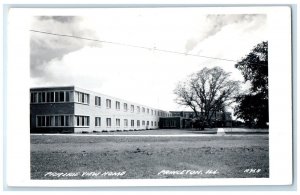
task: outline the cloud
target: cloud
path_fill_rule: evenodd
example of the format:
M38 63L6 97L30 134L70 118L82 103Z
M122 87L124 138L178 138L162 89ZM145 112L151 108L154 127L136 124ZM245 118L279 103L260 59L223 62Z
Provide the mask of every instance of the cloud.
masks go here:
M65 55L69 53L81 49L86 45L91 44L86 41L78 39L62 37L31 32L30 47L30 56L31 76L32 78L48 76L45 70L49 62L54 59L61 59ZM95 33L88 29L81 27L81 18L74 16L36 16L38 17L33 17L32 28L34 30L44 31L52 33L57 33L70 35L83 36L95 38Z
M64 23L69 23L73 22L79 18L72 16L37 16L37 19L40 20L52 20Z
M160 52L154 50L140 49L104 43L100 44L76 39L32 33L31 42L31 75L32 87L46 86L73 85L131 101L166 110L176 110L183 109L174 102L175 96L173 92L177 82L183 80L189 75L205 67L221 66L226 72L232 72L232 79L243 81L242 73L234 67L234 62L221 61L203 58ZM144 10L135 15L132 9L123 15L121 10L107 10L88 17L34 17L33 28L49 32L73 35L143 46L182 52L186 49L192 53L207 56L238 60L246 54L259 42L266 39L266 19L264 15L213 15L207 16L197 12L182 14L158 11L153 14L152 10L148 12Z
M255 30L255 28L259 28L263 26L261 25L266 25L266 15L261 14L261 15L254 14L248 15L250 14L229 14L227 15L207 15L205 20L205 25L201 24L202 26L195 36L195 37L190 38L186 41L186 45L185 46L186 52L190 52L191 51L199 44L206 39L207 39L214 36L218 33L222 31L223 28L229 25L235 24L238 25L246 31L247 30Z

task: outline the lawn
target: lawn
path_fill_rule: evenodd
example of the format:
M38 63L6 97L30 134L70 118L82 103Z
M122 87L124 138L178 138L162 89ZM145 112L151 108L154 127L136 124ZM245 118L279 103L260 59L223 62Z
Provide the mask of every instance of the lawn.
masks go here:
M257 177L269 177L269 152L268 135L252 135L233 135L219 136L213 135L192 137L168 137L160 136L156 137L138 136L110 136L68 135L31 135L31 179L139 179L172 178L234 178Z

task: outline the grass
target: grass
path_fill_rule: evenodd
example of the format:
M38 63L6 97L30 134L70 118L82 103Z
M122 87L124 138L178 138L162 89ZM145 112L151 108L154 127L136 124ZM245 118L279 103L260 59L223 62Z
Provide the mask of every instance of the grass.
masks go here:
M149 137L145 136L133 137L83 136L59 135L31 135L31 178L35 179L139 179L172 178L234 178L257 177L269 177L269 152L268 135L227 136L180 137ZM181 175L167 174L158 174L163 170L189 170L198 171L217 170L217 174L201 174L193 175L185 174ZM122 175L94 175L82 176L81 173L86 172L104 173L105 172L122 172L127 171ZM49 172L64 173L80 173L79 175L58 177L46 176L44 175ZM261 169L260 173L248 173L244 170L251 169ZM136 132L126 132L131 134Z

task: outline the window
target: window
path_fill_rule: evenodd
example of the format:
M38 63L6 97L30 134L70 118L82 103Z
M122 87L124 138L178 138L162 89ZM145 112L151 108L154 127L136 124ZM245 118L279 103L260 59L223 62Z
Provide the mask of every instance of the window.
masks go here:
M75 116L76 126L89 126L89 116Z
M75 101L78 103L89 104L89 94L84 93L76 91L75 92Z
M95 105L97 106L101 106L101 97L95 96Z
M55 102L59 102L59 92L55 92Z
M55 92L50 92L50 102L55 102Z
M111 100L110 99L106 99L106 108L110 109L111 107Z
M128 119L124 119L124 126L127 127L128 127Z
M50 116L50 126L55 126L55 117L54 116ZM70 124L66 125L66 126L70 126L68 125ZM65 116L68 117L70 116Z
M106 125L107 127L111 127L111 118L106 118Z
M84 103L90 104L89 103L89 95L88 94L84 94Z
M46 126L46 121L45 116L37 116L37 126L41 127Z
M120 102L118 101L116 101L116 110L120 110Z
M36 122L37 127L60 127L69 126L73 126L73 116L69 115L45 115L41 116L37 116L37 124Z
M137 112L140 113L140 106L137 106Z
M46 102L46 92L42 92L41 95L42 93L42 101L40 102Z
M131 120L131 127L134 127L134 120Z
M134 112L134 105L131 105L131 112Z
M59 102L64 102L65 94L62 90L60 93L59 91Z
M137 120L137 126L140 127L140 120Z
M65 102L70 102L70 91L66 91L65 94Z
M95 117L95 126L101 126L101 117Z
M120 119L116 119L116 126L119 127L120 127Z
M128 106L127 103L124 103L124 111L127 111L128 110Z
M147 121L147 126L149 126L149 121Z
M142 122L142 126L145 126L145 121L143 120Z
M38 95L38 101L39 103L43 103L46 102L46 93L44 92L39 92Z
M64 118L65 120L64 116L60 116L61 126L64 126L65 125L65 121Z
M60 117L59 116L55 116L55 126L61 126Z
M65 116L65 126L70 126L70 116Z
M151 115L153 115L153 110L151 108Z
M144 114L145 112L145 108L143 106L142 111Z
M31 95L31 103L37 103L37 96L38 96L36 92L32 92Z
M40 127L41 125L42 127L42 120L41 116L37 116L36 119L36 126Z
M172 123L170 125L171 127L175 127L176 126L176 122L177 121L173 120L169 123Z
M156 127L157 125L156 120L154 123Z
M149 108L147 108L147 114L149 114Z
M151 126L153 126L153 121L151 121Z
M47 92L46 97L46 102L52 102L51 99L51 92Z

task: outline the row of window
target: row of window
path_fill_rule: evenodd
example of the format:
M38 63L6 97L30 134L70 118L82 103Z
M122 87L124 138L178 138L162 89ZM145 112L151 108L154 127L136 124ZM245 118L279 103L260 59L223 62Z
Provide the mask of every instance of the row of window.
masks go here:
M38 115L40 116L36 116L36 126L39 127L74 127L72 126L81 127L85 127L90 126L90 120L89 116L67 115ZM137 127L148 125L146 126L150 126L150 121L141 120L136 120L136 123ZM101 117L95 117L95 126L101 126ZM110 118L106 118L106 126L111 128L112 124L112 119ZM116 126L119 127L121 126L121 119L116 118ZM124 127L128 127L128 119L124 119L123 121ZM130 120L130 126L133 127L135 126L135 120ZM158 125L156 121L151 121L151 127L156 126Z
M89 126L89 116L83 116L65 115L42 115L40 116L36 116L36 126L39 127L71 127L76 126L78 127Z
M50 91L46 92L31 92L31 103L45 103L66 102L75 102L85 104L89 104L90 102L90 95L86 93L75 91ZM135 112L140 113L140 112L149 114L157 116L171 116L171 114L143 107L138 106L130 105L130 110L132 113ZM106 106L107 110L112 108L112 100L110 99L106 99ZM97 96L95 96L95 105L97 106L101 106L101 97ZM120 110L121 108L121 104L119 101L115 101L115 106L116 110ZM129 108L127 103L123 103L123 110L127 112Z
M63 102L69 102L73 101L73 91L51 91L47 92L31 92L31 103L46 103Z
M166 114L166 113L154 110L151 109L151 115L166 116L171 116L170 114ZM131 112L135 112L135 109L137 113L140 113L141 111L140 105L135 107L134 105L130 105L130 110ZM101 106L101 97L95 96L95 105L97 106ZM110 99L106 99L106 107L107 109L111 109L112 107L112 101ZM116 100L115 105L116 110L120 110L121 104L118 100L117 102ZM150 114L150 110L148 107L147 109L143 107L142 108L142 113L145 113ZM128 110L128 105L127 103L123 103L123 109L126 113Z
M146 121L142 120L143 121L137 120L136 119L136 123L137 127L148 125L146 126L150 126L150 121ZM95 126L101 126L101 117L95 117ZM106 118L106 125L107 127L111 127L112 121L112 119L110 118ZM119 127L121 126L121 121L118 117L116 120L116 126ZM128 127L128 119L124 119L123 121L124 127ZM135 126L135 120L130 120L130 126L133 127ZM155 121L151 121L151 126L154 127L152 126L157 126L157 122Z
M89 94L84 93L76 91L75 92L75 102L86 104L89 104Z
M168 121L164 121L163 126L166 127L176 127L176 121L172 120Z
M84 93L76 91L75 92L75 98L74 95L74 91L50 91L46 92L31 92L31 98L30 96L31 102L32 103L47 103L66 102L71 102L75 101L76 102L85 104L89 104L89 94Z

